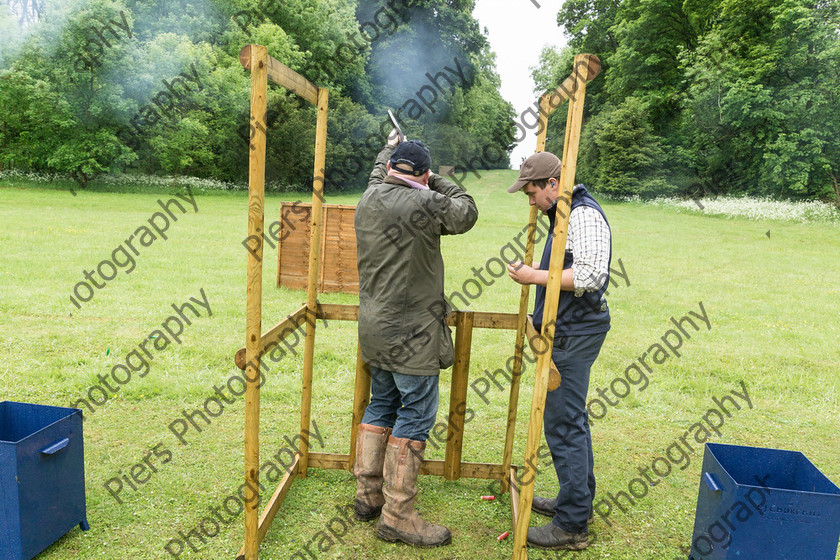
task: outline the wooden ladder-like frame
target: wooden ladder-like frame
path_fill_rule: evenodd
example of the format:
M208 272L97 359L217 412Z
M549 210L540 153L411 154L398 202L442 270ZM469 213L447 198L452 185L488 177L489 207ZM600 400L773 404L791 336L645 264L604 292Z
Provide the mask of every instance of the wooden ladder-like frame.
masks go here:
M329 90L316 86L269 55L265 46L248 44L240 51L240 63L251 72L251 131L249 164L248 239L262 239L264 230L264 206L267 88L268 79L312 103L317 109L307 300L306 304L261 335L263 246L260 241L247 258L246 345L235 354L236 365L245 371L245 542L236 559L258 560L259 546L296 477L307 477L307 468L353 470L357 429L370 398L370 372L358 349L349 454L309 452L313 371L316 319L358 321L358 305L321 305L317 302ZM526 540L536 475L527 465L536 465L551 361L551 352L557 308L581 128L586 84L600 73L600 61L593 55L577 55L572 73L555 91L540 97L540 125L536 151L544 151L549 114L568 99L569 103L557 215L563 218L556 220L542 333L536 333L528 321L529 286L522 286L518 314L455 311L447 317L448 324L455 327L455 360L452 375L447 441L444 460L425 460L421 472L456 480L462 477L499 480L502 493L510 491L514 533L514 560L527 560ZM259 518L259 465L260 359L304 321L306 325L302 379L300 449ZM501 464L461 462L472 334L474 328L516 330L514 358L504 452ZM525 338L527 333L531 346L550 350L537 353L537 363L524 469L511 464ZM537 217L536 206L530 212L525 263L532 264Z

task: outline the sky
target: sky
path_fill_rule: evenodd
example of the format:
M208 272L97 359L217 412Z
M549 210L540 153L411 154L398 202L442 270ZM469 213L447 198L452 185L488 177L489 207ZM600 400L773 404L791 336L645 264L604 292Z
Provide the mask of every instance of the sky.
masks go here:
M489 42L496 55L497 70L501 78L501 95L513 104L517 117L537 100L529 68L537 65L542 48L548 45L563 46L567 43L562 31L557 25L556 18L563 0L477 0L473 14L483 29L487 29ZM536 134L530 134L514 149L511 156L512 168L518 169L522 158L534 153L536 146Z

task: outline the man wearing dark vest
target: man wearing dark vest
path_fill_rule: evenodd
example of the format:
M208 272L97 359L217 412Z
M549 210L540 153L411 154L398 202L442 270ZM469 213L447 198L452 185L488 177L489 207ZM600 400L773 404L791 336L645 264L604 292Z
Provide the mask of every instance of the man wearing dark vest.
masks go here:
M581 184L573 188L568 236L565 252L560 296L552 354L552 359L561 374L561 384L556 390L547 392L544 417L545 438L550 450L560 489L556 498L534 497L532 510L553 519L546 526L529 528L527 543L537 548L582 550L589 545L588 524L591 520L595 486L592 445L586 406L591 367L598 355L610 326L610 315L604 295L608 285L611 254L611 232L602 208ZM530 157L522 164L518 179L507 191L513 193L521 190L538 209L548 216L553 231L556 217L561 161L552 153L542 152ZM549 234L538 269L518 262L508 265L509 276L519 284L536 284L533 319L536 329L541 330L553 236Z

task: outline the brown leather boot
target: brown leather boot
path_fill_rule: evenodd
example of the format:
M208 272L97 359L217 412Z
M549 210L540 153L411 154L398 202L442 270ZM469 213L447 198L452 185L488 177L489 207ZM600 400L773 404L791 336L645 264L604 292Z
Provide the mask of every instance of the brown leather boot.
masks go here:
M384 490L385 504L382 509L382 514L376 526L376 537L389 542L400 542L419 547L436 547L451 543L451 532L445 527L432 524L423 520L414 508L414 503L417 492L416 481L421 468L426 444L423 442L390 436L385 453L384 472L385 486Z
M383 505L385 501L382 488L383 480L383 464L386 444L392 430L367 424L360 424L357 432L356 455L354 466L354 475L357 480L357 490L354 505L354 518L359 521L370 521L379 516Z

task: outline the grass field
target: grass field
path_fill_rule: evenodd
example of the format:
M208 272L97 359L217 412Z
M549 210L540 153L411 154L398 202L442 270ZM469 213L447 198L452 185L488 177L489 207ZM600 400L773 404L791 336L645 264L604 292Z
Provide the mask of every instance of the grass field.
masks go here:
M199 407L237 372L231 356L244 343L247 198L244 192L195 192L196 213L188 203L162 239L138 248L133 271L123 268L86 303L70 303L74 286L150 218L174 194L151 189L145 193L78 192L8 186L0 188L0 314L1 399L69 407L143 342L151 350L162 338L150 338L177 306L204 293L213 315L204 310L185 327L179 344L155 346L148 373L96 398L108 401L85 414L88 533L74 529L40 557L46 559L171 559L177 541L207 518L204 529L213 538L191 539L180 558L232 559L243 542L243 516L224 513L225 499L235 494L243 479L243 399L233 397L211 424L190 425L183 445L168 427ZM600 500L622 491L652 465L663 471L668 448L718 405L712 400L747 388L751 407L743 402L708 441L803 451L834 483L840 483L840 320L840 226L836 223L806 224L709 217L635 203L604 204L613 232L613 268L622 263L629 278L609 290L613 326L593 371L590 391L629 388L592 426ZM513 538L499 543L495 537L510 528L509 495L484 503L479 497L494 490L484 481L421 477L419 507L427 519L448 525L454 534L451 547L420 551L377 541L370 525L331 522L352 499L355 483L348 472L311 470L309 477L296 481L262 547L261 558L510 559ZM594 521L591 548L569 556L532 551L530 558L677 559L690 543L702 460L700 444L679 459L673 448L668 471L642 492L645 496ZM443 241L448 291L457 289L519 232L527 217L526 198L504 193L516 172L490 172L466 185L479 206L480 218L472 232ZM355 322L319 324L312 414L321 439L312 441L314 451L347 452L355 355ZM273 365L262 392L261 431L263 458L279 452L298 430L301 356L288 356ZM466 428L464 461L501 462L508 390L491 389L485 403L471 390L468 403L475 415ZM700 323L678 352L649 365L648 385L615 382L681 318L702 304L711 328ZM263 326L277 322L305 302L305 292L274 288L276 253L266 248ZM470 376L502 366L514 347L511 331L475 331ZM516 312L519 289L503 277L485 289L469 310ZM529 368L523 380L514 461L522 463L533 376ZM145 461L144 483L112 493L119 485L114 480ZM538 494L556 492L556 477L545 467L537 481ZM441 374L440 421L448 408L450 371ZM280 200L296 200L289 194L267 199L267 222L278 218ZM357 296L325 293L322 303L355 303ZM330 203L355 203L359 195L329 196ZM427 458L443 459L443 448L430 447ZM276 485L268 483L262 499L266 500Z

